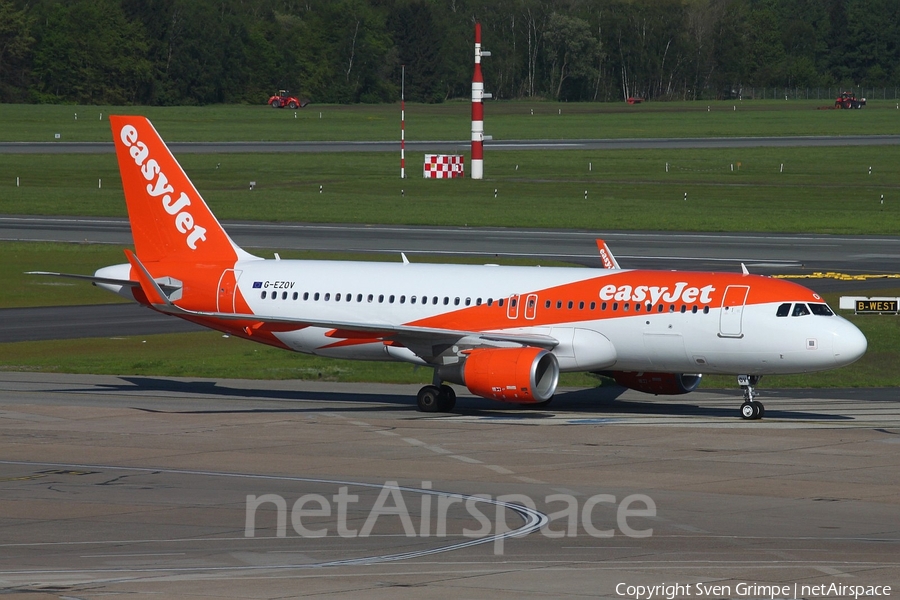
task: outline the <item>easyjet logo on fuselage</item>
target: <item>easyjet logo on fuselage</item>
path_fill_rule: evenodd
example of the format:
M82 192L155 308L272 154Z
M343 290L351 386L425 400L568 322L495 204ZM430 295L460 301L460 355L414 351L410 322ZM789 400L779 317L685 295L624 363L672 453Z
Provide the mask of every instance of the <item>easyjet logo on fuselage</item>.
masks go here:
M669 287L651 286L640 285L636 286L607 284L599 290L599 299L606 301L630 301L640 303L645 301L651 304L658 304L660 300L671 303L676 302L709 304L712 299L712 294L716 288L712 285L707 285L701 288L689 286L688 282L677 282L671 292Z
M147 193L154 198L161 198L163 208L170 215L174 216L174 225L178 231L186 236L186 245L193 250L197 250L197 242L206 240L206 229L196 224L193 215L185 209L191 205L190 199L185 192L181 192L177 199L173 201L175 191L165 174L156 160L149 157L149 151L144 143L138 139L138 133L133 125L125 125L120 132L120 139L129 149L130 156L140 168L142 175L146 181L151 182L147 186Z

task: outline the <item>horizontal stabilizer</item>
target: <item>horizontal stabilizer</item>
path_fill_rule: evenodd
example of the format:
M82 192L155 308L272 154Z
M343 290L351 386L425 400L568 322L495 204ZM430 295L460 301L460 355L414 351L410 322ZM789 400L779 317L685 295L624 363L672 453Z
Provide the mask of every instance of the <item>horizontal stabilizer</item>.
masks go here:
M52 276L91 281L95 283L133 287L139 287L140 283L136 281L102 277L91 275L69 274L64 273L40 271L32 271L24 273L30 275Z

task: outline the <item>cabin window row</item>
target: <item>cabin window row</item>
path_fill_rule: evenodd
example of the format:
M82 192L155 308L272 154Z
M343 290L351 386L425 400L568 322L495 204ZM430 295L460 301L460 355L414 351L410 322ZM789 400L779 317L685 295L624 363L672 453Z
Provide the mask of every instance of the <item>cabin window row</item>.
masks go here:
M417 296L374 294L354 294L307 292L273 292L261 291L260 299L287 300L290 296L291 300L349 302L386 303L437 305L472 306L473 298L427 296ZM657 305L625 302L600 303L580 301L576 304L579 310L583 310L587 307L592 311L598 308L602 311L642 312L697 313L702 311L704 315L709 313L709 306L699 307L697 305L689 306L683 304L678 307L674 304L661 304ZM574 309L576 305L575 301L556 300L555 309ZM488 298L486 302L487 306L503 307L506 299L502 298L498 299ZM554 302L546 299L544 308L549 309L554 308ZM516 307L518 302L516 298L509 298L509 307ZM479 306L485 303L481 297L474 299L474 305ZM529 298L529 308L534 308L534 300Z
M417 296L374 294L354 294L306 292L273 292L262 291L260 295L261 299L286 300L290 297L292 300L315 301L355 302L359 303L368 302L409 304L434 305L438 304L459 306L460 305L469 306L473 305L473 299L469 297L463 299L459 297ZM503 298L496 300L488 298L486 303L489 307L496 303L498 307L503 307L505 302ZM475 298L474 303L478 307L485 302L482 298ZM515 306L514 299L511 304Z

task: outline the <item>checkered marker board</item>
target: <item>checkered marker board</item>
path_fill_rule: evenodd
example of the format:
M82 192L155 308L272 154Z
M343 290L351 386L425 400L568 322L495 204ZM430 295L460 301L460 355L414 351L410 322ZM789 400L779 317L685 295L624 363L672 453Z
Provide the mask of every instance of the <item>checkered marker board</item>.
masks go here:
M462 177L464 176L464 157L461 155L438 155L426 154L424 162L424 178L444 179Z

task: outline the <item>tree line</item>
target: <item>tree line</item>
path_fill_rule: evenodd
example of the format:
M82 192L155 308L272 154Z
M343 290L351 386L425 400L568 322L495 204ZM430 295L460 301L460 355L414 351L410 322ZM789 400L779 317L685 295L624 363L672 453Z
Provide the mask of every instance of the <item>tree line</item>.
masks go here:
M214 103L261 103L281 87L320 103L394 102L400 98L401 65L405 65L407 101L436 102L470 96L475 21L482 24L484 47L493 54L482 63L487 90L499 99L540 98L564 101L616 101L632 96L650 99L730 98L748 87L900 86L900 2L889 0L0 0L0 102L173 105L198 105Z

